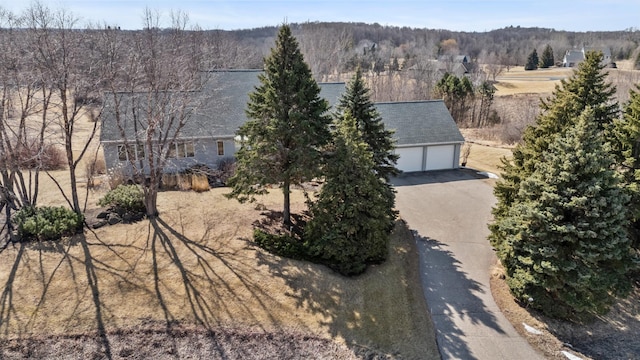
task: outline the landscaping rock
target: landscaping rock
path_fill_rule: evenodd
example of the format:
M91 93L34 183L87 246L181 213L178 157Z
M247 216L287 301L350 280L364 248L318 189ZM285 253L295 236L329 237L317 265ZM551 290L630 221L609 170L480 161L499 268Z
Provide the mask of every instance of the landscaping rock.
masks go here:
M118 214L114 213L110 213L107 218L108 224L110 225L114 225L119 223L122 222L122 219Z
M97 214L96 218L101 219L106 219L108 216L110 212L106 211L104 211Z
M108 221L106 220L100 220L93 224L92 227L93 229L97 229L104 226L108 224Z

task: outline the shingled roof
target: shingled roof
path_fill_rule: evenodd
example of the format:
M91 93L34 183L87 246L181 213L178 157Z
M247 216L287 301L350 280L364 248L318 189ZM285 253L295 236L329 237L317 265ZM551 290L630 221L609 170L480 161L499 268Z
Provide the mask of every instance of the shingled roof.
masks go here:
M382 118L386 128L395 131L394 137L398 147L413 145L425 145L464 142L464 139L448 110L442 100L396 102L376 103L375 105Z
M248 120L245 112L249 98L249 93L253 92L260 83L258 77L262 70L220 70L207 73L207 80L202 91L192 92L189 96L202 97L195 102L199 105L191 108L192 113L180 134L180 138L225 138L234 137L238 128ZM107 95L102 118L101 141L121 141L122 137L115 120L113 100ZM321 97L327 100L332 107L338 101L345 88L345 83L319 83ZM119 94L125 104L130 102L131 94ZM134 133L131 121L127 125L127 137ZM139 93L132 96L141 96L145 93Z
M248 120L245 112L250 94L259 83L258 76L262 70L223 70L210 72L203 91L187 93L176 93L177 95L202 96L202 101L196 101L199 105L190 109L193 113L180 134L180 138L233 138L237 130ZM464 142L464 139L442 100L425 101L395 102L374 103L382 118L386 128L394 130L398 146ZM107 95L102 118L101 142L120 142L122 138L113 114L113 101ZM331 106L336 105L345 89L345 83L319 83L321 90L320 96L327 100ZM133 122L128 121L126 133L131 139L134 133ZM132 94L122 93L122 98L125 104L130 101ZM145 96L145 93L137 93L132 96Z

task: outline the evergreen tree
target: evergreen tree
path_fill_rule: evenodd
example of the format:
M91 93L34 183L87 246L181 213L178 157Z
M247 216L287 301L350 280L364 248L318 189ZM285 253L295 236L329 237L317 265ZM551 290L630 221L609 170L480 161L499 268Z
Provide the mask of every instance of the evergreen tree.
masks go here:
M363 139L373 154L374 168L376 172L379 176L387 181L393 176L398 175L400 171L395 167L399 156L393 153L395 148L392 131L386 130L381 117L370 98L370 91L367 87L362 76L362 70L358 68L352 80L347 84L346 91L341 97L337 107L336 121L340 121L347 111L354 117L358 128L361 131Z
M393 228L396 214L393 208L393 197L387 193L390 188L385 181L374 172L375 165L369 145L365 142L353 116L347 109L338 123L334 139L335 144L325 171L325 182L319 194L318 199L310 208L312 216L305 229L305 246L311 256L342 274L351 275L363 272L368 264L383 261L387 256L389 236Z
M470 103L474 97L474 87L468 77L464 76L460 78L447 72L443 76L435 85L435 91L436 95L441 96L455 121L460 124L465 122L469 116Z
M631 197L630 208L631 232L632 236L635 241L634 247L640 250L640 93L630 90L630 100L624 106L623 116L614 121L612 133L612 152L615 157L618 168L623 177L623 184L628 193ZM640 90L640 86L636 86L636 89Z
M572 128L555 136L548 149L539 159L532 174L524 180L519 189L518 199L496 223L490 239L507 271L507 281L514 295L521 301L549 315L566 318L578 315L604 312L617 295L625 295L630 288L628 273L634 264L629 239L626 233L626 206L628 198L619 185L618 175L612 168L613 158L594 119L594 111L587 109Z
M522 142L514 149L511 161L503 160L503 166L502 179L496 184L494 192L499 201L494 209L494 217L499 217L510 207L518 193L521 181L532 173L536 164L542 155L547 149L550 141L558 134L575 125L575 121L587 106L594 110L594 118L599 129L609 128L618 113L618 105L614 98L616 89L610 84L605 82L606 76L602 62L602 53L588 52L584 61L580 63L575 73L567 80L562 80L560 86L556 87L551 97L541 101L542 112L536 120L536 124L527 128L524 132Z
M538 68L539 60L536 49L532 49L534 50L528 55L524 70L535 70Z
M554 66L555 62L553 51L553 50L550 45L547 44L544 50L540 59L540 67L543 68L548 68Z
M242 146L236 154L237 164L236 174L229 180L228 185L232 187L232 192L226 196L237 198L239 201L254 200L254 195L266 193L266 186L270 184L281 184L284 197L284 224L290 224L290 187L318 176L321 159L320 149L329 141L331 135L329 130L330 116L326 113L329 107L327 101L319 97L320 88L313 78L310 70L288 25L283 25L279 31L275 46L265 61L265 72L259 75L260 85L251 93L247 111L249 121L239 129L238 134L242 140Z

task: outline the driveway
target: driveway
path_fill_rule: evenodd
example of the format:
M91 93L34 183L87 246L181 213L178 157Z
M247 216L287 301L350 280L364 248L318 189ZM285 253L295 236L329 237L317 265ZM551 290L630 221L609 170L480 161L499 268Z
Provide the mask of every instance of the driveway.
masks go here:
M490 289L490 266L496 258L487 240L488 231L487 224L491 217L491 209L495 202L493 194L493 181L468 169L404 175L392 180L397 191L396 204L402 217L414 233L420 254L422 284L436 330L438 346L443 359L543 359L515 330L500 311L493 299Z

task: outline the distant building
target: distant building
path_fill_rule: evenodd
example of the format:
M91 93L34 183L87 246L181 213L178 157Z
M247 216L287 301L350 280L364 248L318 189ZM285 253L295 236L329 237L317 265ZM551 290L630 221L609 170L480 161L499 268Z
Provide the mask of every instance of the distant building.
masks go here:
M581 50L572 49L567 51L563 58L562 67L574 67L584 60L587 52L592 51L598 51L602 52L603 56L603 64L608 65L612 63L612 59L611 52L610 48L606 47L591 47L583 46Z

